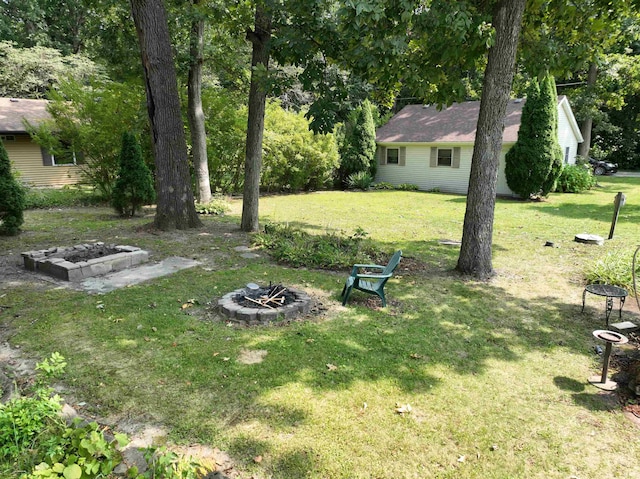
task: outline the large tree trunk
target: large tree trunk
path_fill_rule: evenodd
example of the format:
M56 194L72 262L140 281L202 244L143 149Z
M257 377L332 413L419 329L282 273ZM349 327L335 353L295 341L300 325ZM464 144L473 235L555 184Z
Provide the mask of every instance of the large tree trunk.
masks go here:
M506 108L509 98L512 84L519 33L526 0L502 0L497 4L493 17L493 22L496 32L495 44L490 48L484 76L481 102L472 161L463 231L462 243L457 268L461 272L485 279L493 275L492 260L492 235L498 170Z
M156 171L157 206L154 225L161 230L182 229L202 226L195 209L188 162L186 142L182 120L175 68L173 60L166 13L162 0L131 0L132 12L139 40L144 73L147 101Z
M262 147L266 98L266 90L264 86L264 71L268 70L269 56L269 43L271 36L271 16L260 6L256 6L254 30L247 32L247 39L253 43L252 56L252 69L248 108L248 118L246 144L245 173L241 227L242 231L251 232L258 231L259 225L259 197L260 177L262 158Z
M590 115L582 121L580 128L584 141L578 146L578 155L588 159L590 150L593 119ZM591 93L595 86L598 70L595 61L590 64L587 81L587 91Z
M197 184L197 195L199 202L205 204L211 202L211 192L206 143L205 121L201 96L204 36L204 19L196 8L201 4L201 0L191 0L194 7L190 36L190 65L188 77L188 117L192 146L192 155Z

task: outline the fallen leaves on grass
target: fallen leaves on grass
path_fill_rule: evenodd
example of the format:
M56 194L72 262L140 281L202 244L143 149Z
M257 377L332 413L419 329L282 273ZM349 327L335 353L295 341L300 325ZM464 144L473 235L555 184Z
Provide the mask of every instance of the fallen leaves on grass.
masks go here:
M410 413L412 409L411 405L409 404L402 405L401 403L396 403L395 408L395 412L399 414L401 414Z

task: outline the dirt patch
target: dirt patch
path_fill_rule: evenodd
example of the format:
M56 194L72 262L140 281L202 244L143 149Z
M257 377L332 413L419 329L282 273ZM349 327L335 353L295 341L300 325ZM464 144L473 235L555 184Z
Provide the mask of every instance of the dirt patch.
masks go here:
M245 350L241 350L237 361L243 364L249 365L254 364L258 364L262 362L268 353L266 350Z

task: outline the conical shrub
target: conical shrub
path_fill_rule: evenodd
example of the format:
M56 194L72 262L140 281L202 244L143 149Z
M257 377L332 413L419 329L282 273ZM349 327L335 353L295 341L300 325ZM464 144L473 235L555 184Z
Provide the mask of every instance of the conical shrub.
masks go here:
M134 216L144 205L152 203L155 199L155 193L153 177L151 172L144 162L140 146L133 134L126 131L123 135L119 163L119 171L112 197L112 206L121 216Z
M10 163L7 152L1 140L0 143L0 235L15 235L19 233L20 227L24 221L23 212L25 208L25 195L23 189L13 176Z

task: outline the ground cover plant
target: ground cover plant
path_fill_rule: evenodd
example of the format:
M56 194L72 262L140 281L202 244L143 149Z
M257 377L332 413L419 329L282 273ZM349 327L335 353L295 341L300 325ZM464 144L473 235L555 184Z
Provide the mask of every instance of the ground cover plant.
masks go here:
M586 272L593 260L615 250L628 257L629 268L637 240L640 197L640 179L609 177L599 180L600 186L578 195L553 194L541 203L498 199L494 232L494 278L488 282L474 282L453 272L459 249L444 240L460 240L465 204L464 196L406 191L330 192L261 198L261 217L267 222L286 224L313 235L350 234L360 227L379 251L403 250L405 258L386 288L389 306L381 309L375 298L354 292L347 308L340 306L338 296L350 268L340 272L277 264L261 249L259 258L245 258L235 247L251 245L251 238L238 230L241 201L234 200L226 216L203 216L203 229L163 234L147 227L151 216L122 220L107 208L26 211L22 235L1 239L0 331L13 344L41 359L58 350L67 360L64 391L86 405L76 405L82 414L159 423L169 429L171 442L198 442L227 451L235 462L233 473L246 478L366 478L370 477L501 478L533 478L602 477L639 477L637 429L623 414L616 396L599 392L585 381L602 367L591 332L604 327L604 302L590 296L585 313L580 312ZM178 255L199 260L201 266L98 296L28 276L17 267L20 251L94 240L136 245L152 252L152 260ZM279 282L300 287L321 301L323 314L289 324L249 328L236 326L217 316L208 303L250 282ZM572 242L576 233L608 234L617 191L626 195L614 238L601 247ZM624 319L640 320L630 299L622 310ZM263 362L242 361L248 353L259 351Z

